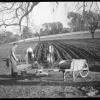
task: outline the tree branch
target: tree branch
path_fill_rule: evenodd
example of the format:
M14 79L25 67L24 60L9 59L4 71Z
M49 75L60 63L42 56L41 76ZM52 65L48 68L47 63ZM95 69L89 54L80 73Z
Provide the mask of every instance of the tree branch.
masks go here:
M5 26L19 25L20 26L20 30L21 30L21 23L22 23L22 21L24 19L25 16L27 18L28 15L29 15L29 13L33 10L34 7L40 2L21 2L20 3L18 2L17 4L16 2L13 2L9 8L8 7L2 7L4 9L0 10L0 13L5 12L5 15L7 13L6 11L9 11L8 13L11 14L12 13L13 14L14 13L13 17L6 19L2 21L2 24L0 25L0 27L4 25ZM5 23L6 21L9 21L13 19L16 19L17 20L18 19L19 20L18 23ZM3 4L3 3L2 3ZM5 5L5 4L4 5ZM17 19L16 18L17 18Z
M14 7L15 3L16 2L13 2L10 8L4 7L2 11L1 9L0 12L2 12L6 10L10 10ZM7 9L4 9L5 8Z
M74 10L77 9L78 4L79 6L79 1L75 6Z
M96 1L96 3L97 9L100 10L99 6L98 5Z
M3 23L3 24L0 25L0 27L4 25L5 26L14 26L12 25L16 26L14 25L18 26L19 24L18 23L8 24Z
M90 6L89 11L89 13L91 9L93 4L93 0Z
M10 2L12 3L7 2L6 3L2 2L0 9L2 9L0 11L0 15L2 12L5 16L6 12L8 14L9 13L8 17L9 16L11 15L11 17L7 19L6 19L3 21L2 22L0 25L0 27L4 25L5 26L11 26L16 25L20 27L20 31L21 30L21 26L23 25L21 25L24 18L26 17L28 21L28 15L31 13L35 6L39 4L41 2ZM16 21L12 23L12 18L13 19ZM60 3L56 2L58 6L58 4ZM16 22L17 19L19 21ZM9 22L10 20L11 22L11 23ZM5 4L7 3L7 5ZM3 3L3 7L2 5ZM4 16L3 18L5 18ZM10 7L7 7L8 6Z
M30 9L29 10L27 9L29 11L26 11L24 15L21 17L19 21L20 29L21 31L21 23L24 17L28 15L39 2L32 2L32 5ZM29 8L30 3L28 3L28 7L27 8Z

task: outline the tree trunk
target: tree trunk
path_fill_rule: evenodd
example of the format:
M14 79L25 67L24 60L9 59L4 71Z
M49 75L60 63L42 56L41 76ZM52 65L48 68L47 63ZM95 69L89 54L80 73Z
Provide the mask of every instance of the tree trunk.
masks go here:
M39 40L39 44L40 42L40 34L38 34Z
M94 39L94 32L90 34L92 34L92 39Z

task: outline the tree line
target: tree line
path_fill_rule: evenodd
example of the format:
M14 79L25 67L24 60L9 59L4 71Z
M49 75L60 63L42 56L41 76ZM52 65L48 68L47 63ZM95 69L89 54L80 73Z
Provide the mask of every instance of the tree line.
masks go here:
M100 21L99 23L100 19L100 15L98 13L90 11L83 11L85 12L81 14L74 12L69 12L67 17L72 20L68 23L72 30L72 31L76 32L77 31L89 31L93 39L94 37L95 31L96 29L100 29Z
M12 42L16 41L20 39L24 39L29 38L40 36L50 35L59 34L72 32L83 31L89 31L91 35L92 38L94 38L95 31L96 29L100 29L100 24L99 22L100 18L99 14L96 13L91 11L85 11L83 16L83 12L82 14L74 12L69 12L67 16L67 18L71 21L67 24L71 27L70 28L66 28L62 26L64 25L60 22L46 23L44 23L40 29L40 31L38 32L33 33L29 27L28 26L24 26L23 30L21 35L15 34L11 33L13 32L7 31L2 31L0 35L0 44Z
M46 23L43 24L41 30L40 28L40 32L34 34L34 36L41 36L48 35L59 34L72 32L83 31L89 31L91 35L92 38L94 38L94 36L96 29L100 29L100 21L99 23L100 19L100 15L98 13L90 11L83 11L85 12L80 14L80 13L73 12L69 12L67 16L67 18L71 21L67 24L71 27L70 28L66 28L62 26L64 25L60 22ZM29 34L26 35L30 35L30 31ZM24 36L24 33L23 34Z

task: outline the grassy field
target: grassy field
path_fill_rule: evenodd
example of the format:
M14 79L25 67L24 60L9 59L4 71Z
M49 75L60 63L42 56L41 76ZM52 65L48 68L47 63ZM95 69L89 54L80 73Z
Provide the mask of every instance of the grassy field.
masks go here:
M90 35L89 31L78 31L78 32L64 33L53 35L40 36L40 40L43 41L52 40L50 41L55 40L66 39L64 40L68 39L66 40L75 39L90 39L91 37L91 33ZM96 30L95 34L94 35L95 38L100 38L100 30ZM38 41L39 39L39 37L34 37L30 39L26 39L26 41ZM21 41L23 41L22 39ZM25 40L24 39L24 41L25 41Z
M26 77L30 79L28 81L18 80L13 80L10 75L10 68L7 68L4 61L2 61L2 58L6 58L9 56L12 45L5 44L0 46L0 98L35 98L33 97L40 98L44 97L49 98L54 98L59 97L57 98L68 97L82 97L89 96L85 93L88 93L90 89L91 91L91 86L97 90L99 91L100 89L100 73L99 75L100 69L100 63L99 61L93 62L89 62L90 72L89 76L85 79L83 79L79 77L76 82L73 82L72 78L70 78L65 82L63 82L63 76L61 72L57 73L51 72L49 76L50 77L44 77L38 78L40 77L34 78L34 74L33 76L28 76ZM100 39L79 39L77 40L60 40L62 43L66 43L74 46L84 48L87 50L93 50L99 57L100 55ZM21 43L17 49L17 53L24 57L26 52L27 47L28 47L31 45L33 49L34 49L37 44L37 42L31 42L29 43ZM98 92L96 96L99 96L100 92ZM86 88L84 91L82 89L83 87ZM57 42L57 40L56 41L52 40L54 41L52 42ZM59 39L58 41L59 43Z

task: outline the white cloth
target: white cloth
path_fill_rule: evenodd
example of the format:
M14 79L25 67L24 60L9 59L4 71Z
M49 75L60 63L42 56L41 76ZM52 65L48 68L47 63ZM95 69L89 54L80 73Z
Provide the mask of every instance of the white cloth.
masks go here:
M86 63L87 65L87 61L84 59L73 59L71 65L71 70L72 68L74 72L75 71L82 70L82 68Z
M16 56L16 50L17 46L14 46L12 49L12 55L16 60L17 62L18 60L18 58Z
M39 75L48 75L48 73L46 72L40 71L36 73L37 77Z
M33 54L33 51L31 47L30 46L27 50L27 54L28 52L32 52Z
M50 45L49 48L49 52L51 53L55 52L54 51L53 45Z
M32 58L34 58L34 55L33 50L30 46L27 50L25 58L26 62L27 65L28 63L28 52L31 52L32 54Z
M70 67L71 65L71 70L75 71L82 70L82 69L86 63L88 65L86 60L84 59L72 59L71 63ZM67 60L63 60L59 62L59 65L65 63L66 61ZM66 66L67 68L67 65Z
M53 63L54 60L52 55L48 54L47 56L47 60L49 63Z
M22 65L18 65L16 66L17 70L21 71L28 70L30 67L31 69L31 64L20 64Z
M61 60L59 63L59 65L66 62L66 60Z

